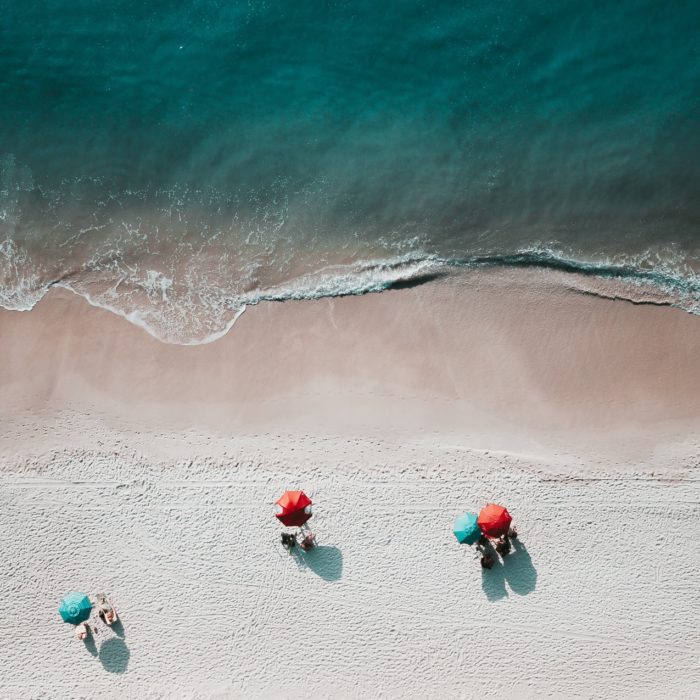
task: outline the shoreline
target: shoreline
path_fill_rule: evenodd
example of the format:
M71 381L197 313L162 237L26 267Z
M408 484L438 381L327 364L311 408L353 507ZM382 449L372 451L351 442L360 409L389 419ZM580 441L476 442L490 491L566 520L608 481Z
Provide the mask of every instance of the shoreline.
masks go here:
M75 294L94 307L106 310L143 329L157 340L175 345L194 346L215 342L229 333L242 313L248 308L273 302L316 301L366 295L415 287L442 278L473 274L536 275L554 275L560 277L562 285L599 298L678 308L700 317L700 282L697 267L691 260L685 267L668 263L649 266L644 255L610 261L580 260L548 247L536 246L509 253L474 255L464 258L415 253L398 254L389 258L375 257L352 261L342 256L328 259L323 267L314 271L301 261L280 280L258 281L257 286L238 289L221 286L218 299L209 296L210 280L203 287L174 285L173 278L188 278L187 267L166 273L147 269L145 277L111 279L87 275L74 277L57 273L34 291L5 287L0 295L0 310L29 311L53 292L64 289ZM19 280L16 257L22 258L11 245L5 253L6 268L14 266ZM191 297L201 300L199 304L191 304ZM217 263L211 261L203 270Z
M355 297L263 304L247 309L227 336L208 345L182 346L160 343L141 329L65 290L55 289L30 312L0 311L0 384L3 388L0 416L9 423L22 411L49 416L66 411L99 415L111 425L156 430L198 430L220 435L274 431L283 425L288 432L369 436L412 441L437 437L469 447L527 453L613 456L629 462L684 453L700 412L700 376L694 364L700 353L700 319L676 308L604 299L591 295L585 280L552 271L480 271L450 276L420 286Z

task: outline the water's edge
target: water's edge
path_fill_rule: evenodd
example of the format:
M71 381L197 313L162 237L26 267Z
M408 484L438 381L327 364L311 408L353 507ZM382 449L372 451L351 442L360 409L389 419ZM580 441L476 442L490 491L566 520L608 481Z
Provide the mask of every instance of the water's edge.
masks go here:
M363 295L418 286L436 281L453 273L484 269L548 270L615 284L614 290L579 289L575 291L607 299L622 300L638 304L664 305L678 308L695 315L700 315L700 277L688 271L666 270L655 267L643 268L630 263L600 263L580 261L540 247L509 254L480 255L464 258L444 258L434 255L410 255L383 260L364 261L342 266L329 267L295 279L292 283L239 294L226 301L230 314L221 327L200 337L177 337L165 334L154 320L159 312L155 309L126 310L117 303L109 303L75 287L70 280L62 279L51 281L35 292L29 302L25 294L21 303L14 303L7 294L0 304L6 310L29 311L53 288L64 288L85 299L90 305L107 310L142 328L155 338L163 342L182 345L197 345L211 343L226 335L247 308L264 302L300 301ZM167 306L167 298L164 294L162 302Z

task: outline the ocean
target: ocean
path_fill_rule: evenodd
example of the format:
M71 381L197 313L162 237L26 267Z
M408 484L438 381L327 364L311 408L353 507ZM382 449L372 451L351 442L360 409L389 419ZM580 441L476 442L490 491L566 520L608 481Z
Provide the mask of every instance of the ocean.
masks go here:
M222 336L246 307L264 300L304 299L381 291L444 267L552 267L654 287L680 308L700 314L700 2L473 2L191 1L183 3L86 0L0 0L0 306L29 311L53 286L65 287L137 324L167 343L204 343Z

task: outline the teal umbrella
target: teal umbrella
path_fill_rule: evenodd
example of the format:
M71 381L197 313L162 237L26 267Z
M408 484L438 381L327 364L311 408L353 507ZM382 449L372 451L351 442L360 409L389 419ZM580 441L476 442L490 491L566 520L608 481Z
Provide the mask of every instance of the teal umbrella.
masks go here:
M59 605L58 611L65 623L78 624L87 620L90 616L92 608L92 604L86 594L79 592L73 591L64 596Z
M480 538L482 533L477 523L477 514L467 513L457 517L454 523L453 530L455 536L460 543L465 543L471 545L475 544Z

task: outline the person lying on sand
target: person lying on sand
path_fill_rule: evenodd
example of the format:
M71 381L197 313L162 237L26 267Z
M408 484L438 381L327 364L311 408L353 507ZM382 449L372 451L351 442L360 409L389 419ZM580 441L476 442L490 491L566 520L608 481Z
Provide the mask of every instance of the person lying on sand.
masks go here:
M84 641L89 637L91 632L90 627L84 622L76 626L74 636L75 639L79 641Z

